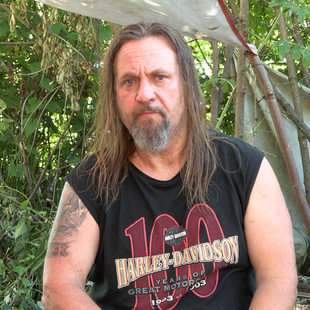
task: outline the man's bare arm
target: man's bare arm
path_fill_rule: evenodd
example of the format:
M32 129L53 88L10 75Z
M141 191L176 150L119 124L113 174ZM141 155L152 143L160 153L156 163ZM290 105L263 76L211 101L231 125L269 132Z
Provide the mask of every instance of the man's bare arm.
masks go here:
M85 286L86 278L93 263L97 252L99 241L99 228L96 222L70 185L66 183L61 198L58 211L53 226L49 241L48 250L45 262L43 280L44 287L42 301L46 309L100 309L90 298L85 291Z
M245 218L245 230L249 254L250 258L255 270L257 288L250 309L253 310L265 310L270 309L289 310L293 309L297 290L297 276L295 264L295 255L291 221L280 187L269 163L264 158L252 191Z

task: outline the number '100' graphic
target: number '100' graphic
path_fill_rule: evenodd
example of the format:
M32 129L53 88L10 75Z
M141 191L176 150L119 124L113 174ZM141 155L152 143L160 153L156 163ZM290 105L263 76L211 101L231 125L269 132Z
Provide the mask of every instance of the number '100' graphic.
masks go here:
M167 214L164 214L157 217L153 225L150 238L150 245L148 250L147 245L145 223L145 219L141 218L125 230L126 236L130 237L132 254L133 257L145 257L165 253L165 245L163 237L168 229L180 226L175 219ZM187 217L186 226L188 233L187 237L177 246L172 246L173 251L180 251L182 254L184 249L201 243L199 234L201 225L204 225L210 242L217 240L223 239L224 235L219 222L214 212L208 205L202 204L198 204L191 209ZM166 300L168 296L173 296L167 299L170 300L160 303L159 309L171 309L175 307L179 301L181 296L185 294L188 290L188 286L175 288L172 294L164 290L163 279L167 279L167 272L163 270L156 273L146 276L140 278L135 281L135 287L138 288L161 286L155 293L157 299ZM213 272L208 275L206 279L206 285L195 288L191 291L200 297L207 297L213 293L217 286L219 269L225 266L225 262L215 263L213 260ZM203 263L197 263L189 265L182 265L176 268L176 277L182 277L188 275L189 280L195 272L200 275L204 273L205 267ZM151 295L146 295L140 294L135 296L136 300L133 310L142 310L154 309L151 300Z

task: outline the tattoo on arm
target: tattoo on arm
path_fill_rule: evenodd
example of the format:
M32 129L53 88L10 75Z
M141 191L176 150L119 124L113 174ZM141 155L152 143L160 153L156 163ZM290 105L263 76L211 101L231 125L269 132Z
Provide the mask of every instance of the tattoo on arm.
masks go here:
M65 236L72 236L74 232L78 231L78 229L82 224L87 214L87 210L83 203L79 201L79 199L76 194L70 193L68 199L63 204L61 212L60 220L57 226L57 234Z
M49 251L48 253L49 257L53 257L62 256L64 257L68 255L67 248L68 250L69 244L67 243L52 242L50 245Z
M48 256L51 257L64 257L69 255L68 249L72 240L71 240L75 233L77 233L79 228L85 220L87 214L87 210L84 204L80 201L78 197L75 193L70 191L64 198L60 205L59 215L57 215L49 245Z

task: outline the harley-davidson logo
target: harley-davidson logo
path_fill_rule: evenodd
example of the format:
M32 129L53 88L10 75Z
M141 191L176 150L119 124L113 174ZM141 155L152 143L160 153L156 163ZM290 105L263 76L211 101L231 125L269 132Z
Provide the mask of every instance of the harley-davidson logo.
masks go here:
M173 227L168 230L167 230L165 235L164 236L164 242L171 246L178 246L183 240L187 235L187 231L185 228L179 227Z

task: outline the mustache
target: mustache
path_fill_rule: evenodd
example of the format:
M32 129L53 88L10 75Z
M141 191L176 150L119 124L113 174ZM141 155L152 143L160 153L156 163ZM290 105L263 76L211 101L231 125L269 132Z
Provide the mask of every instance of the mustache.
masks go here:
M136 118L141 114L148 112L152 112L161 114L164 118L166 118L166 114L162 107L158 106L153 106L149 104L148 104L136 108L133 112L134 114L134 118Z

